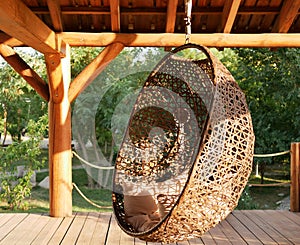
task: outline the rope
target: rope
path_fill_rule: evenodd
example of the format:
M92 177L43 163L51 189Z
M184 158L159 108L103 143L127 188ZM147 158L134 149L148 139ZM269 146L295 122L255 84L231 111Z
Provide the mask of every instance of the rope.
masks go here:
M269 186L267 187L283 186L289 185L292 183L290 182L285 182L283 183L278 183L262 184L248 184L248 186L253 187L265 187Z
M75 183L72 183L73 186L82 198L92 205L100 209L111 209L111 207L109 206L101 206L95 203L86 197L81 191Z
M290 150L285 151L276 153L266 154L254 154L254 157L262 158L267 157L271 157L283 155L290 153Z
M87 165L94 168L105 170L109 170L114 169L114 166L98 166L91 163L90 163L78 155L76 152L72 151L72 154L78 158L79 160L83 162Z

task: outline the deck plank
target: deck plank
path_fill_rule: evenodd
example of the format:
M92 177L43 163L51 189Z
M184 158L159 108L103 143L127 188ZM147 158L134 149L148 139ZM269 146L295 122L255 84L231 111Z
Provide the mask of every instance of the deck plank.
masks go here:
M174 245L189 245L189 242L187 241L182 241L178 242L175 244L174 242Z
M219 244L230 245L231 243L223 232L222 233L221 227L222 226L218 225L209 230L210 233L214 240L215 240L216 244Z
M110 222L112 214L110 213L100 213L97 223L94 230L93 234L91 238L90 245L94 245L105 244L106 242L106 238L108 230L109 230Z
M134 238L128 235L124 232L121 232L120 243L120 244L125 245L134 245Z
M6 222L10 219L14 217L14 214L10 213L8 214L0 214L1 215L0 218L0 227L6 224Z
M298 225L286 217L283 213L285 211L278 211L268 210L268 212L262 210L258 210L256 211L262 218L262 219L266 220L269 226L270 225L271 226L292 243L295 244L300 244L300 229Z
M286 217L294 222L298 225L300 226L300 216L296 214L300 214L299 213L291 212L283 212L282 214L286 216Z
M60 244L63 245L77 244L76 243L78 238L82 230L84 225L87 218L87 213L78 213L74 215L73 221L71 224L64 237Z
M257 212L253 211L242 211L244 214L260 227L260 229L261 229L271 237L272 237L273 240L277 242L277 244L284 245L291 244L293 244L289 241L276 230L265 221Z
M31 225L26 226L26 228L24 231L21 239L14 244L18 245L17 244L21 245L26 244L32 244L33 242L40 232L48 222L50 218L49 216L33 214L31 214L31 216L35 216L34 218L35 222L31 221Z
M203 241L203 244L216 244L216 243L212 236L211 237L211 233L208 231L201 236L201 240Z
M26 236L32 229L36 228L37 222L40 216L41 215L29 214L28 214L22 222L18 223L18 225L1 241L5 244L25 244L23 243L22 243L24 238L26 241ZM28 240L27 243L29 243Z
M192 238L194 239L190 239L189 242L190 245L200 245L204 244L202 240L200 239L202 238Z
M250 219L241 211L238 212L234 212L234 216L244 223L247 224L247 228L256 236L258 240L260 240L262 244L272 245L276 245L278 243L272 239L268 234L255 223Z
M117 222L114 216L112 216L109 230L107 236L106 244L119 244L120 238L121 240L121 235L122 231L118 226Z
M243 239L236 231L228 222L227 220L224 220L218 225L221 226L224 233L230 242L234 245L242 245L247 243L243 240Z
M240 211L235 211L225 219L230 223L230 224L240 235L245 240L247 244L253 245L262 244L257 238L247 227L247 225L244 225L240 220L236 218L234 214L239 212Z
M48 242L49 245L55 245L60 244L60 243L63 239L71 224L74 218L74 216L70 217L67 217L63 218L63 219L59 226L56 230L52 237L51 238Z
M6 239L6 237L14 231L15 227L16 227L22 223L22 221L29 215L24 213L24 214L13 215L13 217L6 222L5 225L0 228L0 244L4 244L6 243L2 240Z
M47 244L51 239L55 232L56 232L58 228L61 224L63 220L63 218L54 218L44 215L44 216L48 217L48 221L46 225L41 229L39 233L32 242L31 245L36 245Z
M141 240L137 238L135 238L134 241L134 245L146 245L147 243L146 242ZM149 243L148 242L148 244L149 244Z
M100 214L94 213L88 213L84 223L81 231L77 240L76 244L90 244L91 240L98 222Z
M40 244L75 244L80 245L89 244L93 245L100 244L115 245L119 244L124 245L157 245L162 243L147 243L136 238L130 237L119 228L116 220L112 213L75 213L72 217L60 218L54 218L50 217L46 214L30 214L0 214L0 245L23 244L31 244L35 245ZM236 245L243 244L267 244L271 245L276 244L284 245L295 244L300 244L300 214L287 211L271 210L236 210L214 228L211 229L200 238L174 243L174 245L215 244L232 244Z

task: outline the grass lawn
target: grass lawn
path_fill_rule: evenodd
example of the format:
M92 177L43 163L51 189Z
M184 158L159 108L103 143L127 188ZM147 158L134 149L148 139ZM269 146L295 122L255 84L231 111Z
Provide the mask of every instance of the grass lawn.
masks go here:
M87 197L93 202L100 206L104 206L109 208L100 209L90 204L82 198L74 188L73 189L72 197L73 207L73 212L103 212L112 211L111 204L111 191L103 189L91 189L87 188L87 175L84 169L74 169L73 172L73 180L76 180L76 184L84 194ZM14 211L15 212L24 212L24 211L32 213L49 213L49 190L37 186L33 188L32 192L31 197L26 200L28 205L28 210L24 210ZM37 182L41 181L44 178L48 175L48 172L37 173ZM0 203L0 212L12 212L8 210L4 202Z
M79 188L83 194L93 202L100 206L104 206L109 208L100 209L90 204L82 198L74 188L73 189L72 197L73 207L73 212L103 212L112 211L111 204L111 191L103 189L88 189L88 181L86 171L83 169L73 169L72 174L72 178L75 183ZM37 186L32 189L31 197L26 200L28 206L28 210L17 210L13 212L19 212L42 213L49 213L49 190ZM48 171L37 172L36 179L37 184L45 178L45 177L49 175ZM7 209L7 204L0 201L0 212L10 212L12 211ZM81 166L79 160L74 157L72 161L72 165L76 167ZM47 150L43 150L41 158L43 157L47 158L48 154ZM48 169L48 163L47 160L43 169Z
M103 189L92 189L88 188L88 180L87 175L84 169L73 169L73 180L86 197L98 205L108 207L110 208L100 209L92 205L82 198L73 187L73 212L99 212L112 211L111 204L111 191ZM260 183L260 178L255 176L253 172L248 183L247 192L250 198L247 199L248 204L241 209L250 209L247 207L258 209L275 209L279 206L279 201L288 196L290 189L288 185L283 187L279 186L271 187L260 187L252 186L250 185ZM25 210L27 212L36 213L49 213L49 190L34 186L31 197L27 200L28 206L28 210ZM269 167L264 179L264 183L269 184L267 183L289 182L289 170L287 171L286 167L281 169L278 165L273 167ZM37 173L37 184L48 175L48 171ZM5 203L0 203L0 212L11 212L7 207ZM81 166L80 162L75 158L73 158L73 166ZM16 212L25 212L23 210L15 211ZM45 167L46 170L48 168L47 163ZM43 154L48 154L44 152Z

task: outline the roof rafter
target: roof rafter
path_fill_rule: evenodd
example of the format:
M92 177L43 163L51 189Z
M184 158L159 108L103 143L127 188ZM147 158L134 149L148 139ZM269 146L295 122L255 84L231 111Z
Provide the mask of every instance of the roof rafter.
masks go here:
M51 18L53 25L55 31L61 32L63 31L62 16L60 5L59 1L57 0L47 0L47 3Z
M12 47L25 46L24 43L15 38L10 36L5 33L0 33L0 45L1 43Z
M278 17L277 18L274 26L272 30L272 32L287 33L293 23L293 22L297 15L300 8L300 0L285 0L282 7Z
M58 45L56 38L55 33L44 24L41 19L36 16L22 1L18 0L8 0L6 1L0 1L0 29L9 35L16 38L25 44L43 53L58 53L59 51Z
M120 32L120 0L110 0L110 5L111 23L111 28L112 32Z
M166 26L166 32L169 33L173 33L175 29L176 16L177 10L178 0L169 0L168 2L167 9Z
M220 27L219 25L218 29L221 33L222 31L225 33L230 33L235 19L238 12L239 7L241 2L241 0L226 0L224 6L221 21Z
M49 101L49 89L47 84L26 62L10 47L4 44L0 44L0 53L1 55L13 69L23 77L28 83L30 85L34 88L39 95L47 101Z

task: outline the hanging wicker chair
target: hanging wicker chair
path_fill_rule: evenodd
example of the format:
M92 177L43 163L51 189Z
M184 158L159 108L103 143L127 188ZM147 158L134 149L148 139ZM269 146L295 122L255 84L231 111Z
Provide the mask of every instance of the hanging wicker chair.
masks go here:
M205 47L193 44L186 44L172 51L163 58L149 76L139 94L131 114L128 126L116 160L114 181L113 200L114 213L121 229L130 235L146 241L168 243L200 236L209 229L217 224L227 216L236 206L250 174L252 165L254 138L251 119L244 95L230 73L216 57ZM188 59L180 55L182 50L196 49L199 53L196 59Z

